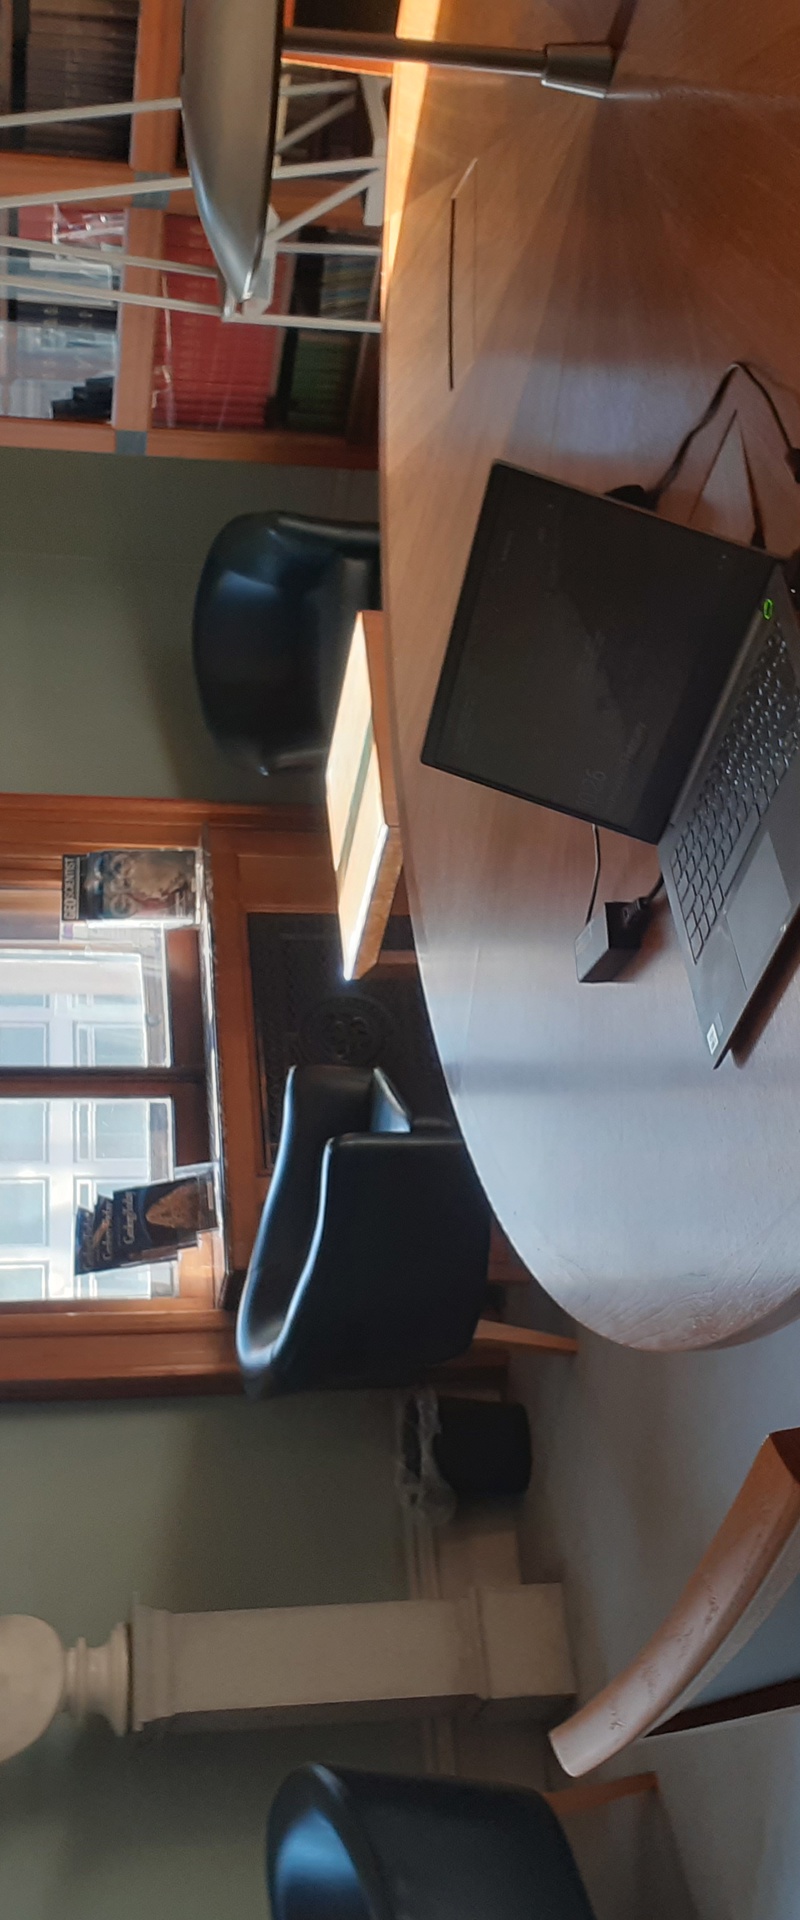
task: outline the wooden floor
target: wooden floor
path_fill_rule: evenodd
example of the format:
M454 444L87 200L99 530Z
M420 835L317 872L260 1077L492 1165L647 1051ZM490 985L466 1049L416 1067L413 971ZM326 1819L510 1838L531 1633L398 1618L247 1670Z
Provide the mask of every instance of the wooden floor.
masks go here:
M426 994L457 1112L497 1215L529 1266L576 1317L613 1337L644 1346L702 1346L797 1312L800 1269L800 1007L794 943L732 1056L711 1074L667 911L659 911L644 957L624 983L578 989L572 954L592 879L592 841L587 827L420 767L419 751L491 460L499 456L598 490L658 476L732 357L750 359L771 378L792 435L800 443L800 251L800 14L795 0L778 0L760 13L744 0L646 0L616 10L612 0L495 0L405 0L400 29L456 39L532 45L614 35L623 43L612 94L601 103L544 90L535 82L406 70L395 81L389 178L383 449L384 554L405 865ZM747 452L772 549L785 553L800 545L800 497L766 406L738 379L719 417L697 443L664 507L670 516L747 539L752 526L743 449ZM604 834L604 897L630 898L656 877L654 851Z

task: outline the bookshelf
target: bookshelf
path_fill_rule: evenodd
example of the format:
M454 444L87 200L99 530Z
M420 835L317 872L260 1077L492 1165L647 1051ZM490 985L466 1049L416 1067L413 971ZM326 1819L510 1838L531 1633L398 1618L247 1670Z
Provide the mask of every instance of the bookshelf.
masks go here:
M285 419L271 425L184 424L179 413L169 425L157 398L156 357L164 345L164 322L156 308L119 307L117 321L117 353L111 419L25 417L8 409L0 413L0 445L138 455L342 467L373 467L376 463L377 341L353 347L348 403L337 431L315 430L313 408L285 404ZM0 148L0 196L52 192L55 205L66 189L87 186L85 208L92 208L92 188L120 186L121 194L143 175L176 171L180 152L179 114L160 113L133 117L127 154L112 158L60 151L42 151L53 129L27 130L25 147ZM89 49L107 25L112 63L128 32L134 57L133 98L171 97L179 91L183 0L138 0L97 0L42 0L39 16L57 48L63 20L87 19L94 32L84 38ZM193 259L191 240L197 234L196 211L191 193L172 194L163 209L109 199L103 209L123 216L125 251L152 258L175 257L175 236L186 226L187 247L178 257ZM0 112L13 106L13 0L0 0ZM225 328L222 322L206 320L202 347L229 359L234 347L243 356L251 334L263 337L264 329ZM287 218L312 205L319 192L315 182L294 180L274 189L272 199L280 218ZM361 201L353 198L326 217L325 227L335 235L358 233L362 225ZM122 284L130 292L162 291L162 276L148 269L126 267ZM47 40L37 71L47 85ZM183 297L197 298L197 284L187 280L181 290ZM63 104L41 90L33 105ZM287 335L272 336L279 362ZM285 397L286 376L283 364L275 389ZM71 76L69 104L78 104L75 78ZM371 312L377 309L377 272L371 291ZM292 352L309 339L305 331L292 344ZM87 71L87 101L92 98L91 76ZM293 13L293 0L287 0L287 21ZM275 416L279 399L265 410ZM286 421L305 421L305 431Z

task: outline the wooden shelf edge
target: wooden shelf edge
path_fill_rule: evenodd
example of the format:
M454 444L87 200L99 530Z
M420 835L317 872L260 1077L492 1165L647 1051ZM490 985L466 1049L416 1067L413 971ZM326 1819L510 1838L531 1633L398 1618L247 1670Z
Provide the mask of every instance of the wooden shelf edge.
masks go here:
M377 451L373 445L351 443L341 437L294 434L286 430L242 431L154 428L147 431L146 452L149 457L232 461L287 466L313 466L339 469L374 470L377 464ZM142 385L137 388L132 379L124 383L114 425L104 423L57 421L9 416L0 416L0 447L111 454L115 453L117 427L130 427L135 405L141 403Z
M377 451L374 446L352 443L340 436L297 434L284 429L250 430L238 431L168 428L151 428L147 436L147 452L150 457L231 460L287 466L325 466L334 468L373 469L377 466Z
M21 418L16 416L1 416L0 421L0 447L10 447L78 452L113 453L115 445L114 429L107 423L79 422Z

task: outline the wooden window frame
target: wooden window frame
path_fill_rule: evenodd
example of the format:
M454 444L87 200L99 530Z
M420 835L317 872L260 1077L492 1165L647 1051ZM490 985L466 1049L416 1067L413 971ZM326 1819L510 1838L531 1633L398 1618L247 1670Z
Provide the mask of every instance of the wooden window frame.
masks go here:
M225 1032L218 1032L221 1081L229 1090L232 1130L223 1118L226 1167L237 1201L231 1236L235 1261L244 1258L264 1183L258 1146L252 1135L251 1102L241 1093L255 1067L247 1059L252 1024L246 932L247 900L238 882L240 870L247 871L247 851L294 843L319 849L317 816L312 809L217 806L182 801L56 796L0 795L0 874L8 884L51 884L55 863L65 853L112 847L204 846L211 854L214 893L215 997L218 1016L223 1010ZM159 1301L10 1304L0 1306L0 1400L120 1397L241 1391L230 1311L185 1296ZM160 1070L151 1069L154 1088ZM28 1092L32 1075L24 1074Z

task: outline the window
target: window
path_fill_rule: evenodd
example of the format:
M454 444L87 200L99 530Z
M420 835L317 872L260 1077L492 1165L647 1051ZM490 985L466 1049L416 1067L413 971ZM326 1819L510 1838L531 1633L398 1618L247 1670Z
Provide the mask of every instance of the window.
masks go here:
M170 1177L175 1167L172 1138L172 1114L168 1101L145 1101L131 1099L124 1101L82 1101L75 1103L75 1159L79 1164L112 1163L120 1179L156 1180Z
M12 1303L44 1300L47 1292L47 1266L42 1263L35 1264L31 1263L13 1265L0 1261L0 1303Z
M220 937L220 979L234 980L245 1010L235 1014L226 990L221 1008L227 1032L247 1026L247 964L238 937L244 930L238 873L239 847L262 846L266 819L263 809L211 809L196 803L3 794L0 798L0 1029L44 1027L48 1039L35 1064L22 1064L8 1040L0 1064L0 1185L32 1182L39 1197L24 1219L19 1201L6 1202L0 1252L0 1399L240 1389L229 1315L216 1304L227 1274L223 1235L215 1231L171 1263L75 1277L73 1248L76 1207L138 1176L143 1162L91 1157L93 1150L146 1149L142 1180L220 1157L219 1077L212 1029L204 1011L211 984L211 929L205 906L202 927L162 930L129 922L60 929L60 877L63 852L107 846L188 846L213 827L219 887L215 921ZM233 1167L245 1194L236 1252L241 1263L254 1200L247 1148L253 1092L234 1052L244 1091ZM7 1233L42 1229L41 1184L46 1188L44 1240L38 1245L10 1241ZM139 1038L99 1037L103 1027L137 1030ZM261 1143L255 1119L253 1174L260 1181ZM123 1126L114 1111L130 1103L138 1110ZM76 1028L92 1029L93 1038L77 1040Z
M54 1098L36 1101L0 1100L0 1248L18 1250L29 1244L46 1245L48 1257L43 1291L13 1295L14 1274L22 1269L6 1265L1 1300L44 1297L52 1300L148 1298L175 1295L179 1290L178 1263L166 1262L110 1274L76 1276L74 1270L76 1207L93 1208L99 1192L110 1192L124 1183L141 1184L170 1176L175 1167L172 1107L168 1100L91 1101ZM31 1177L37 1165L47 1168L46 1178Z
M97 1275L74 1275L75 1209L127 1183L143 1185L209 1159L209 1139L198 940L195 932L125 923L61 927L59 887L36 890L30 911L31 890L5 888L0 878L0 1301L141 1300L179 1293L179 1263L164 1262ZM46 1261L34 1264L24 1258L26 1248L46 1249Z
M97 1160L119 1162L132 1162L143 1170L149 1163L148 1143L151 1119L155 1120L157 1110L156 1104L130 1100L123 1102L99 1101L92 1104L87 1113L86 1131L92 1142L90 1158ZM166 1176L171 1170L166 1160L160 1171Z
M48 1152L47 1137L48 1103L42 1100L22 1100L0 1100L0 1162L18 1162L21 1171L28 1163L37 1164L46 1161Z
M94 1064L100 1067L123 1066L143 1066L146 1062L146 1030L143 1022L136 1026L121 1026L112 1025L98 1026L94 1031Z
M47 1239L47 1185L43 1179L1 1179L0 1184L0 1245L7 1247L44 1246Z
M176 1297L180 1291L178 1262L160 1262L152 1266L144 1265L122 1271L103 1274L77 1276L75 1280L75 1295L81 1299L102 1301L113 1299L146 1299ZM74 1208L93 1209L100 1191L110 1183L101 1179L91 1180L80 1178L74 1182Z
M139 995L135 993L128 994L121 992L109 993L98 991L90 993L74 994L70 997L74 1007L80 1009L96 1009L112 1008L115 1012L123 1008L138 1005Z
M137 1025L117 1025L109 1023L94 1025L77 1025L75 1029L75 1058L77 1064L102 1067L125 1066L146 1066L146 1028L142 1019Z
M48 1030L45 1026L29 1024L4 1024L0 1025L0 1067L37 1067L45 1065L47 1061Z

